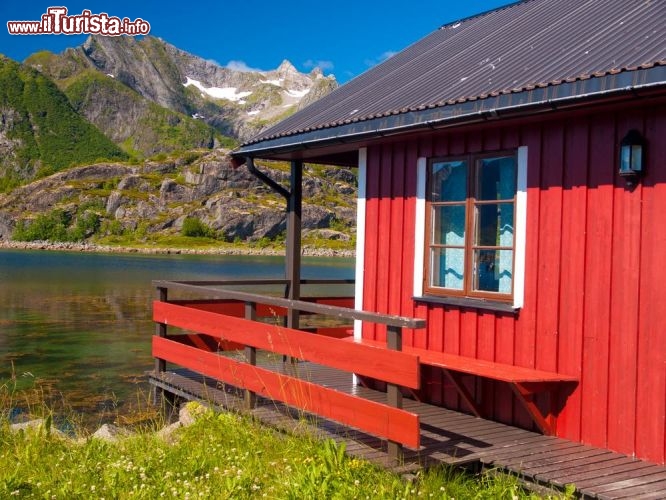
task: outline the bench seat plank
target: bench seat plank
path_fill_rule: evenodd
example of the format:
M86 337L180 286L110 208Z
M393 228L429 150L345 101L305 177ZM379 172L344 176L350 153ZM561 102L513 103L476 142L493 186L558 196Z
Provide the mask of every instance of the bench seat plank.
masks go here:
M434 351L403 345L402 352L417 356L420 364L441 368L451 384L456 390L463 401L477 417L482 417L482 409L475 399L473 394L469 392L461 379L463 375L471 375L495 380L509 384L517 400L530 416L539 429L546 435L555 435L556 420L553 411L553 403L556 397L555 393L556 383L574 383L578 381L576 377L547 371L472 358L453 354ZM550 408L544 416L533 396L541 392L550 392ZM378 349L387 349L387 343L368 339L344 339L344 340L368 346L372 346Z
M477 359L453 354L434 351L403 345L402 352L418 356L421 364L452 370L459 372L511 383L572 382L577 382L577 377L552 372ZM380 341L365 339L348 339L353 342L376 347L386 349L386 343Z

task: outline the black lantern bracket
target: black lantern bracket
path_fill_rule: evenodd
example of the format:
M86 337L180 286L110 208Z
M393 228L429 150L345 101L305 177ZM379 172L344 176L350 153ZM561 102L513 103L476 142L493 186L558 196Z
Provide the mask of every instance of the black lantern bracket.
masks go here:
M625 136L620 143L619 175L625 179L627 187L633 188L644 173L646 141L639 131L632 129Z

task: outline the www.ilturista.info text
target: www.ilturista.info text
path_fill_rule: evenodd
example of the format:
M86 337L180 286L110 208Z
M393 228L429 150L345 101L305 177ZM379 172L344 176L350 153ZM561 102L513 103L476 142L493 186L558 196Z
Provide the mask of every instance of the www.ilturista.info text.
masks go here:
M140 18L133 21L126 17L122 19L105 13L94 14L89 10L84 10L78 15L68 15L67 7L49 7L39 21L6 21L9 34L23 35L58 34L95 34L109 36L132 35L147 35L150 31L150 23Z

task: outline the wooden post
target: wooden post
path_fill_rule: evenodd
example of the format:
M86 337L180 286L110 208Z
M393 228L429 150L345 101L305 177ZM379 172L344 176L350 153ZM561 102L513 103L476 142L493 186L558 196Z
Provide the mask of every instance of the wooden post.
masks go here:
M387 326L387 348L391 350L402 351L402 328L395 326ZM391 406L400 409L402 408L402 394L398 385L391 383L387 383L387 403ZM389 457L398 462L402 457L402 446L400 443L389 440L388 443L388 451Z
M287 206L286 268L285 269L288 286L287 299L300 300L300 292L301 244L302 189L302 162L298 161L291 161L290 190ZM289 307L287 314L287 328L299 329L299 311ZM290 373L293 367L286 364L293 365L295 359L283 356L283 368Z
M301 161L291 161L290 194L288 201L286 255L286 278L289 283L288 294L288 298L294 300L300 300L301 262L301 228L302 206L302 175L303 165ZM289 308L287 322L287 327L296 329L299 329L299 311Z
M155 358L155 369L156 375L158 375L166 370L166 361L161 359ZM167 325L162 323L157 323L156 328L155 335L162 337L167 337ZM167 289L162 287L158 287L156 295L157 295L157 300L164 302L168 301L167 300Z
M155 406L161 404L161 400L170 399L165 397L167 393L162 389L158 389L156 385L152 390L152 401ZM166 371L166 361L163 359L155 358L154 365L155 376L159 378L162 373ZM167 325L163 323L157 323L156 326L155 335L161 337L167 337ZM162 287L157 287L156 292L156 299L163 302L167 301L167 289ZM173 403L173 401L169 401L168 402Z
M256 303L252 302L245 302L245 319L255 321L256 319ZM244 351L246 362L252 365L256 365L256 348L252 346L245 346ZM246 388L245 393L245 404L247 409L253 409L256 404L256 394Z

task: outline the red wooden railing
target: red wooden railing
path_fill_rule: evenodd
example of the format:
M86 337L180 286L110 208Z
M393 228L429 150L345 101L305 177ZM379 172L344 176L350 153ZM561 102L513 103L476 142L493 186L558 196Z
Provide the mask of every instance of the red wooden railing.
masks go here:
M401 444L417 448L420 443L419 420L417 415L403 410L400 386L418 390L420 383L419 357L402 352L402 328L424 328L425 320L372 313L351 309L353 299L348 297L325 297L294 300L230 289L234 285L268 285L285 284L281 279L260 281L192 282L155 281L158 297L153 306L153 318L157 325L153 343L153 355L156 359L156 372L164 371L169 362L246 390L246 401L253 406L256 395L283 402L307 412L334 420L388 440L390 455L399 456ZM387 382L387 403L383 404L345 393L284 373L280 373L255 365L257 349L330 367ZM350 335L350 326L293 329L279 324L281 319L294 311L304 316L319 315L346 321L351 320L368 321L386 326L388 349L384 350L341 340ZM245 362L219 354L224 350L245 348ZM206 299L194 298L168 300L169 291L183 292L190 296L204 295ZM174 335L167 332L168 325L182 329L186 332ZM335 281L303 281L308 284L341 282ZM270 322L257 321L261 316L275 318Z

